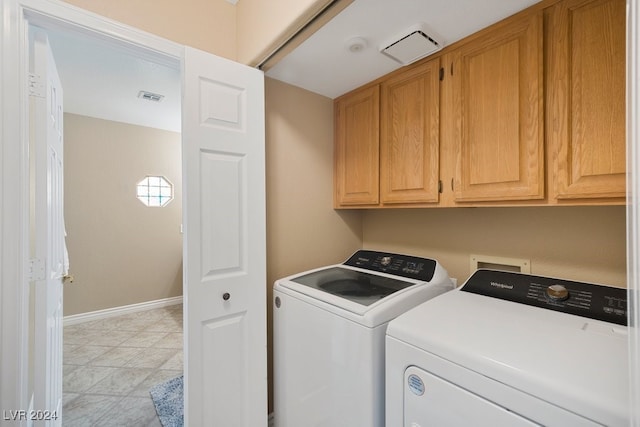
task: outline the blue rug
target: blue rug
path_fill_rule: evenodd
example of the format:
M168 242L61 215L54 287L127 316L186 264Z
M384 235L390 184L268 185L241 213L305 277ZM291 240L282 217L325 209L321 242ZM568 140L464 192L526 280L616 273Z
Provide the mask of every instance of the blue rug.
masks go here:
M153 386L149 392L153 401L160 421L163 427L183 427L184 423L183 381L183 375Z

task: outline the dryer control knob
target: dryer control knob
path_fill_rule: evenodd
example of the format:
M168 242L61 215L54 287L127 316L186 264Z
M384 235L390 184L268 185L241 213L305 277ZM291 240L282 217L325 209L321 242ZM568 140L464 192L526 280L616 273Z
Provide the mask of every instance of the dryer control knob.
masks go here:
M546 293L548 298L552 301L563 301L569 298L569 292L565 286L556 284L557 285L552 285L547 288Z

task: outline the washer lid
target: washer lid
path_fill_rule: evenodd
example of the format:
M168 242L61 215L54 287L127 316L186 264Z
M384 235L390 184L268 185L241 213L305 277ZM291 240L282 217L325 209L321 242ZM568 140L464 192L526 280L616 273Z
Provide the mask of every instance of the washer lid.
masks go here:
M335 266L299 276L289 279L293 282L346 299L364 306L368 306L398 291L409 287L415 285L415 283L360 271Z

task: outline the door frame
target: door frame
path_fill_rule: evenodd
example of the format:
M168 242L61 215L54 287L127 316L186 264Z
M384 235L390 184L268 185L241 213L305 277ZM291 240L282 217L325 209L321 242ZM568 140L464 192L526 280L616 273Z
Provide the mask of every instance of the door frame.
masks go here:
M630 406L630 424L634 426L640 425L640 261L638 257L640 253L640 123L638 119L640 112L640 6L637 0L627 0L627 173L627 270L629 330Z
M0 346L3 350L0 356L0 398L3 410L27 411L33 403L33 392L29 388L30 327L33 321L31 307L30 268L29 191L30 180L29 163L29 105L27 78L29 69L28 38L29 25L34 24L44 28L79 32L130 48L134 54L157 62L181 67L184 51L184 46L56 0L3 0L0 4L0 232ZM19 425L30 425L25 419Z

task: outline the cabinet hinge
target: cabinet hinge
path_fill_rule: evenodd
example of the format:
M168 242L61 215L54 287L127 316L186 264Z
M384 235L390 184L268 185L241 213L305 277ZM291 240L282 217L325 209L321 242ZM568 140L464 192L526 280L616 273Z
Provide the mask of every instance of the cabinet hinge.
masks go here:
M40 281L45 279L45 263L43 259L38 258L34 258L29 260L29 270L28 275L30 281Z
M439 79L441 82L444 78L444 68L441 67L439 71Z
M44 80L41 76L34 74L30 73L28 77L28 81L29 95L42 98L46 98Z
M443 191L443 185L442 180L439 180L438 183L438 193L442 193Z

